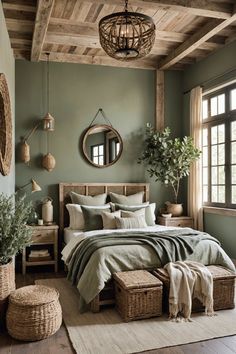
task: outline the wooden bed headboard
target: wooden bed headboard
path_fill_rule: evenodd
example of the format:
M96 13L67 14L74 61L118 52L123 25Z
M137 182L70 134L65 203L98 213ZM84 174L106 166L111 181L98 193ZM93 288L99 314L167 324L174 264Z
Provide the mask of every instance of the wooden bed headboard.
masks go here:
M99 194L113 192L118 194L127 195L135 194L135 193L143 191L144 193L143 202L149 201L149 183L59 183L59 209L60 220L59 224L60 228L60 233L62 234L64 228L69 225L69 215L65 205L72 202L69 196L69 192L73 191L79 194L93 196Z

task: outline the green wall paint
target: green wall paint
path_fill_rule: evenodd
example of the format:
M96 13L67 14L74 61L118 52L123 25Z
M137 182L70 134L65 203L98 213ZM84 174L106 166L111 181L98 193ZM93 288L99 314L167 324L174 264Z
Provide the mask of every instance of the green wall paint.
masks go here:
M14 139L15 105L15 62L7 30L4 16L2 8L2 3L0 3L0 73L4 73L6 77L7 82L10 96L11 104L12 119L13 131L13 154L12 158L10 174L7 176L3 176L0 172L0 193L12 194L14 192L15 182L15 174L14 143Z
M207 81L207 87L209 87L236 78L236 64L235 60L236 54L236 41L216 52L205 59L187 68L184 72L184 92ZM218 215L209 214L205 213L204 218L204 224L206 232L207 232L218 238L221 242L224 249L230 256L236 259L235 231L236 229L236 217L229 217ZM189 100L190 96L189 93L184 96L184 111L185 125L184 127L185 133L189 131Z
M50 89L51 104L50 113L55 117L56 127L55 132L50 134L50 151L56 159L56 167L51 173L44 170L40 167L42 154L46 153L46 133L39 128L29 141L31 152L31 159L30 164L26 165L19 161L19 146L20 138L26 134L39 119L43 117L46 111L46 100L45 63L33 63L25 61L16 61L16 183L19 187L34 177L43 188L42 192L29 197L36 201L49 194L54 200L55 217L57 221L57 202L58 194L57 183L62 182L137 182L150 181L143 166L137 164L137 158L141 154L143 143L143 136L147 122L154 124L155 108L155 73L152 71L72 64L50 63L51 84ZM124 150L120 159L117 163L108 168L98 169L88 164L83 158L79 146L80 135L89 124L100 106L115 127L119 131L124 143ZM174 135L181 134L182 118L182 102L181 98L182 86L182 74L177 72L169 72L166 76L166 87L165 94L167 103L165 108L167 122L171 127ZM170 198L167 188L151 180L151 201L158 201L158 207ZM100 117L97 122L105 123Z

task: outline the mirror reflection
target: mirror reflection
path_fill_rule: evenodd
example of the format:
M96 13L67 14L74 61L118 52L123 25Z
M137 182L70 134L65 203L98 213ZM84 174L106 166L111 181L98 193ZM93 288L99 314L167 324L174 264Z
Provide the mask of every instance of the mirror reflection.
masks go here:
M112 127L108 125L94 125L86 130L83 140L83 152L87 160L92 164L97 167L105 167L109 166L114 163L118 160L121 154L123 146L121 137L117 131Z

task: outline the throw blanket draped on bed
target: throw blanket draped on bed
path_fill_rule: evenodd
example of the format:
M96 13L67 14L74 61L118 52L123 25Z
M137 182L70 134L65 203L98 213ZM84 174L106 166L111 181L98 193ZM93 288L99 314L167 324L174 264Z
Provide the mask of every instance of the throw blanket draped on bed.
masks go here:
M94 253L101 248L112 246L127 245L148 245L153 249L159 259L162 266L169 262L184 261L188 256L192 254L197 245L204 240L210 240L219 243L216 239L205 233L190 229L184 228L185 229L171 230L158 232L132 231L125 231L121 233L114 232L111 234L99 234L99 236L92 236L85 239L75 247L73 251L67 260L69 270L68 275L68 279L74 284L78 283L86 266ZM97 292L93 295L96 296Z
M170 262L163 267L167 270L170 280L169 303L169 317L171 318L178 319L178 315L181 314L186 320L190 320L192 305L192 299L195 298L199 299L205 307L206 314L211 315L214 313L213 308L213 279L211 274L207 267L200 263L196 262L187 262L178 261L174 263Z

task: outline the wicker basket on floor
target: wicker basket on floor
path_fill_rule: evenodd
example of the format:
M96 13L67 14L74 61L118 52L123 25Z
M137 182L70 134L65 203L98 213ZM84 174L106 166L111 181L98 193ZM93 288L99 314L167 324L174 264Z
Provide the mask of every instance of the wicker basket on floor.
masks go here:
M34 285L21 288L15 291L10 295L7 313L7 328L10 335L14 338L25 341L34 341L43 339L48 337L55 333L60 328L62 321L62 313L59 301L59 294L57 290L50 287L38 285Z
M128 321L145 318L148 318L156 316L160 316L162 313L162 282L147 271L143 270L139 270L135 271L118 272L113 275L115 280L115 287L116 305L117 309L124 321L128 322Z
M5 326L5 318L8 302L8 298L11 292L15 290L15 272L13 260L12 259L9 263L0 266L0 328Z
M231 271L225 268L220 266L211 265L207 267L210 271L213 277L213 290L214 310L231 309L235 307L234 299L235 291L235 279L236 275ZM168 311L168 307L169 289L170 285L169 276L166 270L162 268L158 268L153 271L154 275L163 282L163 294L164 298L163 303L163 311ZM192 302L192 312L199 312L204 310L204 306L198 299L194 298Z

